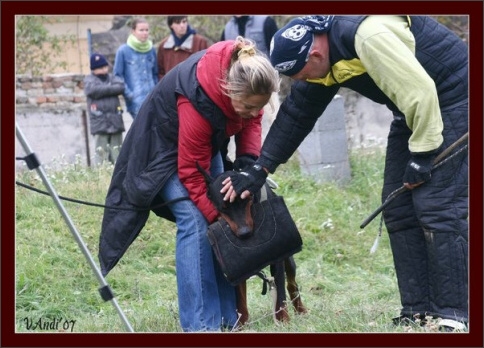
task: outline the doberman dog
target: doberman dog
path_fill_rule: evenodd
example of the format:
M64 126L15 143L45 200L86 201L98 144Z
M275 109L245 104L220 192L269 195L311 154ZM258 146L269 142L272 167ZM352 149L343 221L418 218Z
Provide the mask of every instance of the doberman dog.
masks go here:
M251 213L251 207L253 203L260 201L260 192L246 199L242 199L238 196L235 201L231 203L223 200L223 194L219 192L223 186L222 182L230 175L230 171L225 172L215 178L213 178L198 165L199 171L203 174L208 188L207 195L221 215L225 219L236 236L240 238L248 238L253 232L254 224ZM287 276L287 288L291 302L297 314L307 312L306 308L303 304L299 293L299 289L296 280L296 264L293 257L291 256L282 261L274 263L270 265L270 273L274 280L274 284L276 291L276 298L274 312L274 318L276 322L289 321L288 305L286 301L285 281ZM245 280L236 286L237 298L237 309L239 313L239 322L241 327L248 322L249 316L247 302L247 285ZM271 189L267 189L267 196L276 195Z

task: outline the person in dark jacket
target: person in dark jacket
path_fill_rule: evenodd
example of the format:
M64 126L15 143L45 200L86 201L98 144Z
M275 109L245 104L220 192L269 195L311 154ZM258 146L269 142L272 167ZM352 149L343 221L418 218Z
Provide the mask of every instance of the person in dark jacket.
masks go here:
M90 64L91 74L84 77L84 92L87 98L87 110L89 115L90 127L90 132L94 135L95 141L95 162L97 166L105 161L109 161L114 164L116 162L122 142L122 137L125 130L119 96L123 94L125 86L123 80L109 73L109 63L103 55L95 53L90 56Z
M272 37L278 30L277 24L273 17L265 15L235 15L227 22L221 36L221 41L235 39L238 35L245 37L254 41L258 49L268 56L269 56L269 48Z
M404 186L407 190L392 201L382 213L389 234L402 306L399 316L393 319L395 324L424 323L427 317L439 318L441 330L466 330L468 319L468 158L465 151L459 152L437 170L432 170L435 157L468 132L468 47L457 35L428 16L306 16L294 19L276 33L271 44L270 61L279 72L296 80L289 96L282 105L263 145L259 159L246 173L233 175L224 188L225 200L233 200L238 193L243 198L261 187L268 173L273 173L279 164L286 162L310 131L340 87L346 87L358 92L376 102L387 105L394 115L388 138L382 197L383 201L399 187Z
M107 196L100 237L99 256L101 270L104 276L111 270L143 228L151 210L160 216L176 222L177 227L176 246L176 271L180 322L183 331L220 331L221 327L233 327L237 325L236 298L235 288L227 281L215 259L206 234L209 225L218 219L219 213L208 198L204 177L197 167L197 163L207 172L214 176L223 172L220 149L226 138L236 135L237 160L241 163L255 160L260 155L262 107L269 102L271 94L279 88L279 76L266 57L256 50L253 43L239 36L235 41L218 42L205 50L195 53L168 72L147 98L128 132L115 167Z

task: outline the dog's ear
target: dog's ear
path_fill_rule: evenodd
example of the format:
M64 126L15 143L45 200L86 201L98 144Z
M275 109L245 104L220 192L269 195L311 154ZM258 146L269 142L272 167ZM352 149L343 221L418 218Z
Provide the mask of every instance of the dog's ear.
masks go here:
M210 174L205 171L199 164L197 160L196 164L198 171L201 172L204 177L205 180L208 186L209 185L212 183L213 179L210 175Z

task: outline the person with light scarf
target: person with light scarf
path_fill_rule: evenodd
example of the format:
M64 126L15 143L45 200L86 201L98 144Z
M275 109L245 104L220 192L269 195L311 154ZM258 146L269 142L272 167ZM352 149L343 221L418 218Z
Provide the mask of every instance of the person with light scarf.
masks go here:
M158 71L156 53L152 41L148 39L149 33L149 25L146 20L142 18L138 18L131 21L131 33L128 38L126 43L120 46L116 53L113 71L115 75L124 79L125 85L124 97L127 109L133 118L135 119L141 106L146 97L152 90L158 82Z

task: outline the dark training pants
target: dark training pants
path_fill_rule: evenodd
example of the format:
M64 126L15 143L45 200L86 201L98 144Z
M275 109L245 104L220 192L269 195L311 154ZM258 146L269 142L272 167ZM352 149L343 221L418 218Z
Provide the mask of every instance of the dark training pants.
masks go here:
M467 322L468 318L468 159L467 150L463 152L433 171L431 180L416 188L401 194L384 210L383 215L389 235L402 305L401 315L421 314ZM389 133L384 176L384 185L382 195L383 202L389 194L403 185L403 175L409 158L408 141L411 133L403 118L395 117ZM448 147L468 131L467 105L446 112L442 112L444 123L444 142L442 150Z

